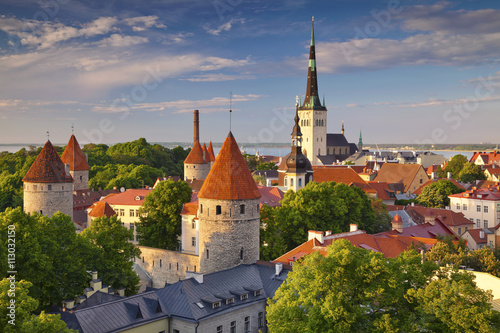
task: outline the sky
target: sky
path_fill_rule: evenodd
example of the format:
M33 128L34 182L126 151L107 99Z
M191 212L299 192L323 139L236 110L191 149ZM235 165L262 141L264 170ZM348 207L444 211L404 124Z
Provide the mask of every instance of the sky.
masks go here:
M338 133L344 120L347 140L357 142L361 130L365 143L500 143L500 1L350 0L320 1L294 0L143 0L104 1L98 0L2 0L0 4L0 143L44 143L49 132L52 143L66 143L73 131L80 143L116 143L145 138L150 142L191 142L193 135L193 109L200 109L200 140L222 142L230 129L239 143L290 142L296 95L305 95L312 16L314 20L319 93L328 108L327 132Z

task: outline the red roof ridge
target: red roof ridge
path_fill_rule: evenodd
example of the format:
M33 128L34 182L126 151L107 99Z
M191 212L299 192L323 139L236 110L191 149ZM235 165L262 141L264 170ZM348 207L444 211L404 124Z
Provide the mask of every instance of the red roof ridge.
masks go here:
M212 143L210 140L209 145L207 149L208 153L208 158L209 156L208 162L214 162L215 160L215 154L213 148Z
M111 217L118 214L116 214L116 213L110 205L105 201L101 201L97 202L89 213L88 215L92 217L104 217L102 216Z
M205 164L207 163L204 158L203 150L198 140L196 141L195 141L193 146L190 152L184 162L186 164Z
M70 164L70 170L75 171L85 170L89 170L90 168L88 164L85 156L78 143L76 136L72 135L61 157L64 164Z
M50 141L47 141L43 148L26 174L22 181L24 182L41 183L72 183L73 179L71 176L66 174L65 166Z
M261 195L246 163L239 149L238 144L230 131L222 146L215 162L205 180L198 194L198 198L229 200L260 199Z

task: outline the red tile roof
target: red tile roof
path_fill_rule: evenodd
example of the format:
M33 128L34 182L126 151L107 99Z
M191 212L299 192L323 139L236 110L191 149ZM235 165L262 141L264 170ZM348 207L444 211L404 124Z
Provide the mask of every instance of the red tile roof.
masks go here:
M427 186L440 180L448 180L450 181L459 188L465 190L465 187L455 180L453 179L441 178L437 178L439 179L431 179L426 182L413 192L414 194L419 195L420 195L423 189Z
M50 141L47 141L43 148L26 174L22 181L24 182L41 183L72 183L73 179L70 175L66 175L64 164Z
M435 224L425 223L414 226L403 228L403 231L400 233L395 230L388 231L376 234L374 236L389 236L393 235L402 236L416 237L436 239L439 234L444 236L448 235L456 237L455 233L441 220L438 218L435 219Z
M374 180L378 181L390 183L404 183L405 187L405 191L408 191L411 184L422 166L418 164L411 164L389 163L384 163L380 169L377 176Z
M487 242L487 235L485 232L484 237L485 238L480 238L480 231L483 231L483 229L479 229L479 228L477 229L470 229L467 231L477 244L486 244Z
M270 187L258 185L258 188L261 195L260 205L262 206L264 204L274 207L281 206L281 200L283 200L284 196L284 192L279 189L280 188L274 187Z
M198 205L198 201L194 201L196 202L189 202L184 204L182 210L180 214L183 215L197 215Z
M484 170L487 171L492 175L496 175L500 174L500 167L489 167Z
M192 191L197 192L199 192L201 189L203 185L204 181L204 179L193 179L191 180L186 180L186 181L192 190Z
M208 158L207 162L214 162L215 160L215 154L213 148L212 143L210 140L209 145L207 150L208 152Z
M203 157L204 159L208 164L209 160L209 156L206 144L204 143L202 147Z
M202 187L199 192L198 197L201 198L227 200L254 199L260 198L261 196L244 158L239 150L238 145L231 132L230 132L225 141Z
M130 205L139 206L143 204L145 197L152 191L148 189L129 189L124 192L111 195L109 195L101 200L105 201L111 205Z
M449 197L465 198L485 200L498 201L500 201L500 185L495 185L497 186L491 186L487 188L482 188L476 189L475 187L471 190L456 194L450 195ZM477 197L480 196L482 197Z
M346 184L350 186L352 185L360 188L367 193L376 193L376 190L369 186L367 182L360 177L352 168L348 168L343 166L313 166L313 180L318 183L330 181L337 183L341 183Z
M199 142L200 141L196 141L193 146L190 152L184 162L186 164L205 164L206 162L204 158L203 150Z
M368 185L374 189L377 193L377 197L383 200L389 200L396 199L394 191L390 189L389 184L385 182L367 181Z
M88 170L90 169L85 156L81 149L75 136L72 135L61 157L64 164L70 164L70 170L75 171Z
M490 152L475 152L469 161L469 162L474 163L480 155L485 165L486 164L492 164L495 162L500 162L500 151L494 151Z
M96 203L88 215L92 217L104 217L102 216L111 217L117 214L116 213L107 202L103 201L99 201L101 202Z
M409 206L405 207L405 210L415 223L420 224L425 223L425 216L429 214L427 210L430 210L434 216L439 216L444 223L450 227L468 225L474 225L474 223L465 217L463 213L460 213L447 209L429 208L419 205Z

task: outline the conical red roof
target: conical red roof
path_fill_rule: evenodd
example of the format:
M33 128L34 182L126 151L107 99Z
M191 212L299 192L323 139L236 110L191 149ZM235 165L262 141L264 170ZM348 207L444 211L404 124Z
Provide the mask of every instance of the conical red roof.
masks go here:
M43 148L26 174L22 181L24 182L43 183L52 183L73 182L73 178L65 173L65 168L64 164L50 141L47 141Z
M225 141L213 165L198 194L198 198L229 200L257 199L261 197L260 193L251 174L245 161L231 132L230 132Z
M203 155L204 159L207 163L210 162L209 157L209 156L206 144L204 143L202 147Z
M203 155L203 151L199 141L195 141L193 147L184 162L186 164L205 164L206 162L204 159Z
M86 170L90 169L84 154L81 149L74 135L72 135L61 157L64 164L70 164L70 170L75 171Z
M89 213L88 215L92 217L103 217L105 216L109 218L115 215L117 215L115 211L113 209L107 202L103 201L99 201Z
M214 162L215 160L215 154L213 148L211 140L209 144L207 151L208 150L209 157L208 162Z

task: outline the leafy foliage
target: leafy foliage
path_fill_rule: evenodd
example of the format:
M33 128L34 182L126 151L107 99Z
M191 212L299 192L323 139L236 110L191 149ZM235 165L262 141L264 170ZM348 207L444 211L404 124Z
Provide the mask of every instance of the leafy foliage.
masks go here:
M4 277L0 282L0 327L3 327L2 332L8 333L12 332L31 333L43 333L47 332L62 333L77 332L66 328L66 323L60 319L60 315L47 314L43 310L38 317L31 314L38 306L38 301L27 294L33 283L23 280L15 282L15 287L11 289L11 281ZM15 320L11 322L16 324L14 325L7 322L12 319L7 315L11 313L9 308L11 300L15 300ZM15 293L13 297L8 296L11 292Z
M0 267L4 272L8 271L7 266L7 232L9 225L14 226L16 239L16 266L17 274L32 284L30 288L30 295L38 301L37 311L44 310L49 310L52 305L59 304L62 300L73 298L77 295L81 294L83 289L88 286L89 278L87 271L99 268L102 275L115 279L108 283L114 284L125 281L123 285L128 293L135 291L137 282L128 268L132 255L137 254L136 250L131 249L132 244L124 242L127 230L120 225L109 223L101 228L98 224L84 235L76 234L75 227L70 217L61 213L57 213L51 218L36 213L31 215L23 212L21 207L13 209L9 208L4 212L0 214Z
M448 162L446 166L442 171L442 173L438 173L439 178L440 177L446 177L447 173L450 172L453 179L458 179L460 172L465 164L469 162L466 156L459 154L457 154Z
M463 167L458 176L458 180L464 183L472 183L476 180L486 180L487 178L484 172L482 171L481 166L477 165L473 163L466 163Z
M181 232L181 218L180 213L183 205L191 200L192 191L187 182L183 181L176 182L170 179L159 183L146 197L140 211L140 224L137 225L137 234L140 245L172 250L176 250L178 246L178 237Z
M500 327L500 313L490 309L491 293L480 290L475 286L472 275L449 269L440 270L433 262L427 261L422 265L419 255L414 251L405 252L396 258L386 258L380 253L355 247L346 240L337 240L329 247L325 257L317 251L307 256L301 261L295 264L287 279L276 292L274 297L268 301L267 316L269 329L273 332L432 332L496 332Z
M344 184L331 182L318 183L312 182L298 192L288 191L282 201L282 206L273 209L267 208L261 216L261 259L266 260L271 260L301 244L307 239L308 230L319 230L324 231L329 230L333 233L347 232L351 223L357 224L360 229L365 230L369 233L381 232L389 228L390 219L380 204L375 204L380 211L375 211L369 198L360 188L348 186Z
M460 188L449 180L445 179L441 179L423 188L422 192L418 197L418 202L424 206L434 208L444 208L445 206L449 206L450 202L449 195L463 192L465 190Z

